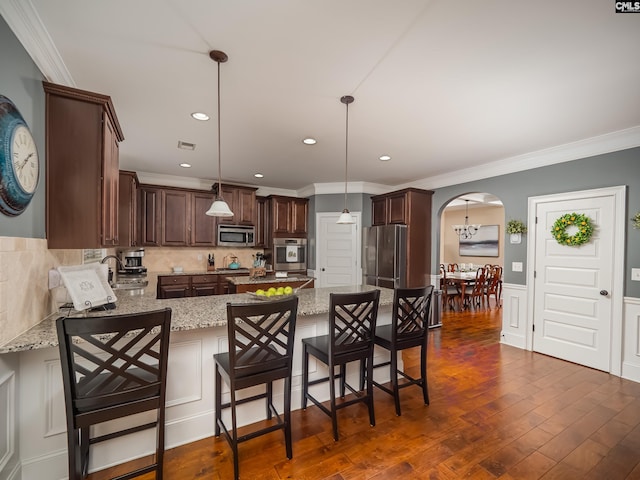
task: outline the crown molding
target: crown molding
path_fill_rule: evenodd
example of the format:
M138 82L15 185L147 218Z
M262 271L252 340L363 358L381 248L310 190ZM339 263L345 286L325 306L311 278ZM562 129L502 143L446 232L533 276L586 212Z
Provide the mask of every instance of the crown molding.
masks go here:
M640 146L640 126L635 126L630 128L613 132L545 149L499 160L482 165L460 170L455 172L426 178L402 185L398 185L396 189L412 187L427 189L435 189L527 170L623 150Z
M308 197L313 195L336 194L344 194L345 190L345 186L344 182L334 182L330 183L315 183L304 187L298 190L298 196ZM397 187L366 182L347 182L347 192L350 194L370 194L375 195L389 192L395 190Z
M0 0L0 13L46 79L51 82L75 88L75 83L55 45L31 1L27 0Z

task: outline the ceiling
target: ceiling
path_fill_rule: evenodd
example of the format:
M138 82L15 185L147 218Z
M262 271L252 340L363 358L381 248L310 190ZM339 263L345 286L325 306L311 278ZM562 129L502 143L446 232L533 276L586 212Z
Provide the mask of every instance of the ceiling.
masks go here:
M640 126L640 63L635 50L640 43L640 15L615 14L613 1L583 0L516 2L509 0L461 1L391 0L109 0L25 0L27 18L50 36L50 64L35 60L50 80L111 96L126 139L120 146L120 168L153 174L191 177L208 182L217 177L217 64L208 57L211 49L226 51L229 61L221 65L221 141L223 181L296 191L312 184L345 184L346 107L339 100L342 95L353 95L356 101L349 107L348 180L390 187L410 184L418 179L451 176L462 170L486 171L486 165L506 165L533 153ZM200 123L189 116L203 110L213 118ZM194 151L177 149L179 140L197 145ZM307 146L301 142L306 135L316 137L317 145ZM14 30L15 20L5 7L3 14ZM385 163L377 158L385 153L393 158ZM178 166L182 161L193 165L189 170Z

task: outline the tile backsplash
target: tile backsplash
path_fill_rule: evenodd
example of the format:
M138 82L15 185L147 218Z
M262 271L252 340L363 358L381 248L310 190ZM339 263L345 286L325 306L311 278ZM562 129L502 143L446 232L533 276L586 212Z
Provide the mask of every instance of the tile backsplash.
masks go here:
M77 265L83 263L83 250L48 250L46 239L0 237L0 346L6 343L35 325L57 310L56 304L48 287L48 271L62 265ZM259 249L212 248L208 249L149 247L145 251L143 263L150 274L166 273L171 272L173 267L182 266L185 271L206 271L208 254L214 254L216 268L227 266L234 255L242 267L252 267L254 253L263 251ZM114 250L108 250L107 254L113 254Z

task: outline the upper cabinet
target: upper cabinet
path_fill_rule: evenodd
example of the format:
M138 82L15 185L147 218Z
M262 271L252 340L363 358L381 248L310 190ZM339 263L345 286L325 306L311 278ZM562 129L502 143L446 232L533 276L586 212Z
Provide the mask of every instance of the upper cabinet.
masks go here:
M119 202L119 144L124 138L109 96L43 82L46 98L46 232L49 248L71 249L112 247L120 245L118 212Z
M257 188L233 185L222 184L222 196L229 206L234 215L231 217L219 217L217 222L223 224L244 225L248 225L252 226L256 225L257 220L256 211L256 193ZM218 185L216 182L212 189L214 194L217 193Z
M140 208L140 240L142 245L149 246L195 246L210 247L215 245L215 218L205 214L214 200L214 194L210 192L177 188L146 185L141 185L139 198Z
M281 238L285 237L300 238L306 238L308 231L308 199L304 198L289 197L274 195L267 197L268 203L268 212L270 223L269 233L272 238Z
M256 196L256 230L255 239L256 247L268 247L269 230L268 227L270 222L268 208L268 201L266 197Z
M410 188L372 197L372 225L407 224L407 252L406 281L407 287L417 287L430 284L431 224L431 215L432 191Z
M119 191L118 214L118 229L119 245L123 247L133 246L137 246L139 241L138 236L139 231L138 226L138 180L136 172L126 171L119 171Z

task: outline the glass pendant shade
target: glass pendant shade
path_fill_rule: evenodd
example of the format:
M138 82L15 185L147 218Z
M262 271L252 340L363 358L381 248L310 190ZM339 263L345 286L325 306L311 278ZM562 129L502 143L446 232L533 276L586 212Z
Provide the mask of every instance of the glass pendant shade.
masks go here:
M217 198L212 204L210 208L207 210L206 215L218 217L232 217L233 213L230 209L228 205L223 199Z
M354 224L355 220L351 214L348 209L344 209L342 213L336 223L339 224Z

